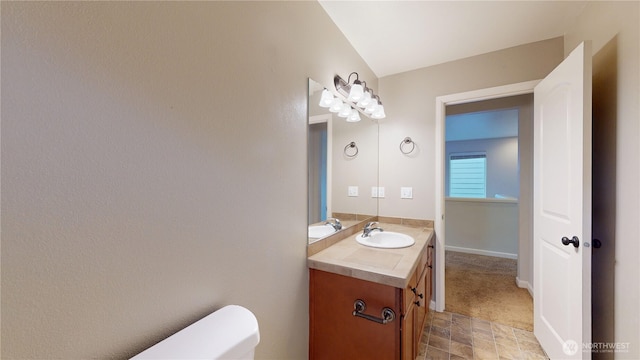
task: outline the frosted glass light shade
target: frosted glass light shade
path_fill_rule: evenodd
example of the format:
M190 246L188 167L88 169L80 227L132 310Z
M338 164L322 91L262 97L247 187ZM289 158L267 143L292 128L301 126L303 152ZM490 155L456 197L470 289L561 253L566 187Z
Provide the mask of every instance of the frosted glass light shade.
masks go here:
M320 98L319 106L324 108L328 108L332 105L334 98L330 91L326 89L324 89L321 95L321 100Z
M386 115L384 111L384 106L380 104L372 114L371 117L375 119L382 119L386 117Z
M351 113L351 106L347 104L343 104L341 109L338 114L339 117L343 117L344 118L348 117Z
M377 100L373 99L372 100L367 106L365 109L365 113L370 114L371 114L377 109L378 105L378 104Z
M365 92L362 98L357 104L358 107L365 108L371 103L372 99L371 100L371 95L369 92Z
M357 122L361 120L358 110L352 109L350 114L347 118L346 121L349 122Z
M362 85L354 83L351 87L347 100L353 102L358 102L364 95L364 90L362 86Z
M339 98L334 98L331 105L329 109L330 112L335 113L339 112L342 108L343 103L342 102Z

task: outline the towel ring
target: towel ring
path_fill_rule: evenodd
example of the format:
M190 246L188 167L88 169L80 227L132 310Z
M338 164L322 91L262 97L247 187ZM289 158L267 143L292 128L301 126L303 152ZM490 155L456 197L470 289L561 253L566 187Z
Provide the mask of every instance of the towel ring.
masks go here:
M415 142L409 137L407 137L403 140L402 140L399 146L400 150L403 154L407 155L413 152L415 148ZM409 150L405 149L405 146L409 144L411 144L411 148Z
M345 156L351 158L355 157L358 153L358 148L355 142L351 141L353 142L351 142L345 146L344 151ZM348 150L351 149L351 151Z

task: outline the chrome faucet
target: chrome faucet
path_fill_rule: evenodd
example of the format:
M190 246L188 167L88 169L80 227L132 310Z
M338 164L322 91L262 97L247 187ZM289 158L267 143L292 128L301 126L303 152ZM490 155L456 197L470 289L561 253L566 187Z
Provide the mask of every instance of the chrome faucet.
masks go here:
M329 218L325 223L325 225L330 225L337 231L341 229L342 229L342 225L339 220L340 219L334 218Z
M383 232L384 230L378 226L376 226L380 223L376 222L368 222L363 229L363 233L362 236L363 238L366 237L370 236L370 232L374 230L379 230L377 231Z

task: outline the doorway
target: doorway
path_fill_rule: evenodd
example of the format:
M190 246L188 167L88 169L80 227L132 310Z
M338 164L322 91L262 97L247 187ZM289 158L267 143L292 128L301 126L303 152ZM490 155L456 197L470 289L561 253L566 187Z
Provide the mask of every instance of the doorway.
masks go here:
M331 216L331 174L332 118L331 114L324 114L322 115L310 116L308 130L308 182L309 199L308 208L308 224L312 224L324 221Z
M531 167L530 152L526 145L532 142L533 94L519 95L446 106L445 135L445 211L447 215L445 230L447 237L445 264L446 311L494 322L529 331L533 331L533 300L528 291L517 287L516 282L519 257L519 208L521 155L525 177L530 173L526 170ZM519 137L524 137L522 150L519 145Z
M438 97L436 97L436 177L435 181L436 187L436 216L434 225L436 236L435 297L435 311L444 311L445 305L445 250L446 246L445 217L445 126L446 106L461 104L532 93L535 86L540 80L526 82ZM519 287L527 288L531 294L532 273L532 230L531 226L532 212L532 165L527 174L521 163L520 174L519 220L518 255L519 260L516 280ZM532 148L532 135L528 137L521 137L520 146ZM532 157L532 151L524 152L522 154L529 153ZM532 158L529 163L532 164Z

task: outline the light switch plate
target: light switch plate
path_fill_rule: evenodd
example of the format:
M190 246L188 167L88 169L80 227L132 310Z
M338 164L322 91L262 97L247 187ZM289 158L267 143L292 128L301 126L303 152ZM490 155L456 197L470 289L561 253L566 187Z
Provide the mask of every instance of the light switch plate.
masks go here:
M384 189L384 187L372 187L371 190L371 197L374 198L384 198L385 194Z
M413 198L412 193L412 187L401 187L400 191L400 195L401 199L411 199Z
M348 186L348 196L351 197L357 197L358 195L358 186Z

